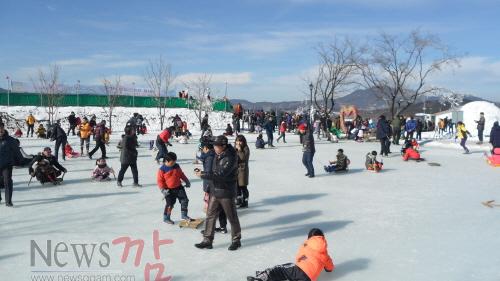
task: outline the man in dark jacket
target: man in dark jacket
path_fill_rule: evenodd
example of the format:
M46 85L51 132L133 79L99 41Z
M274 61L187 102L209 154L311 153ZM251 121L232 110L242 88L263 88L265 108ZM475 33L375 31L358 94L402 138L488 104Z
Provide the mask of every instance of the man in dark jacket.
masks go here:
M493 148L493 149L498 148L500 148L500 129L499 122L497 121L495 121L491 130L490 135L490 143L492 144Z
M137 158L138 154L137 149L137 138L135 134L135 129L132 127L125 127L125 137L124 135L121 142L122 148L120 156L121 167L118 175L117 184L121 188L124 175L130 165L130 167L132 172L134 184L133 182L133 187L143 187L138 182Z
M315 155L315 146L313 132L312 127L310 124L306 127L304 124L299 126L299 133L304 136L302 138L303 152L302 163L306 168L308 172L304 175L310 177L308 178L313 178L315 175L313 163L314 153Z
M419 119L417 120L416 129L416 138L417 140L421 140L422 139L421 136L424 124L423 123L421 119Z
M12 173L13 166L20 162L23 157L22 156L19 149L18 150L18 145L15 139L8 135L8 133L5 129L3 123L0 123L0 174L3 180L3 185L5 189L5 194L6 206L11 207L13 206L12 201L13 188ZM1 194L0 196L0 202L2 199Z
M274 147L273 142L273 133L274 127L273 118L271 117L269 117L267 121L263 124L265 125L263 126L266 131L267 139L267 145L270 147Z
M478 133L479 142L476 144L482 144L483 142L483 134L485 127L485 121L484 112L482 112L481 111L479 120L476 120Z
M223 209L231 225L231 230L232 242L228 249L232 251L241 247L241 230L236 208L235 200L237 184L237 173L238 165L236 152L232 145L228 144L228 139L224 136L218 136L214 142L214 148L216 155L213 162L212 170L205 172L197 171L196 175L209 182L209 189L210 197L208 205L204 236L203 241L194 246L201 249L211 249L214 237L216 219L220 208Z
M50 147L45 147L42 153L35 156L29 165L29 173L32 177L36 177L43 185L46 182L50 182L54 184L58 184L63 180L56 178L60 175L67 172L66 168L65 168L58 162L57 157L53 156ZM36 164L35 168L32 166Z
M388 156L389 150L390 141L389 139L391 135L391 128L384 115L380 115L377 125L377 129L376 136L378 140L379 138L381 145L381 153L379 153L383 156Z
M75 129L77 125L77 119L74 112L71 112L71 113L68 117L69 126L67 134L69 135L70 131L71 131L73 136L75 136Z
M399 142L401 134L401 120L402 116L398 116L392 120L391 125L392 125L393 139L392 143L396 145L399 145Z
M203 172L211 172L215 156L215 153L213 145L211 141L207 141L203 140L201 146L201 154L199 158L203 165ZM219 223L220 227L215 229L216 233L217 232L227 233L227 219L224 210L220 209L218 219L219 217ZM205 196L204 200L207 205L209 201L210 195L210 181L206 179L203 179L203 191L205 192Z
M94 135L96 143L96 147L91 151L88 154L89 159L92 159L92 155L99 149L101 150L102 158L107 159L106 155L105 138L105 134L107 129L105 126L106 122L107 121L103 120L95 127L94 131Z
M66 132L62 129L60 125L60 121L58 120L55 124L52 130L51 138L51 142L55 140L55 147L54 149L55 153L54 155L57 160L58 158L59 146L61 149L62 155L62 159L65 160L65 154L64 149L67 142L67 137Z

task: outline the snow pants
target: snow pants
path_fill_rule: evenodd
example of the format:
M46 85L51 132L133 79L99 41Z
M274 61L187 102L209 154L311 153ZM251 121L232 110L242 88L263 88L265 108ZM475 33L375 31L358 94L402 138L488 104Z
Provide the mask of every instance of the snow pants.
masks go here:
M65 160L65 153L64 149L67 142L67 139L65 138L61 138L63 139L57 138L59 139L56 139L55 147L55 151L54 155L57 160L58 158L59 147L60 148L61 148L62 155L62 159Z
M3 185L5 189L5 197L6 203L12 203L13 185L12 177L12 173L13 167L12 166L8 166L1 169L0 172L2 176L3 181ZM0 202L1 200L2 196L0 194Z
M31 130L31 137L33 137L34 129L34 124L32 125L28 125L28 130L26 136L27 138L30 133Z
M303 152L302 162L305 167L306 167L307 171L307 175L312 176L314 176L314 168L313 164L314 152Z
M462 138L460 144L464 149L466 153L469 153L469 150L466 146L467 137L463 137L465 138Z
M99 149L101 150L102 158L106 158L106 149L104 141L99 138L100 139L96 139L96 146L93 150L89 152L89 156L91 156Z
M260 272L256 272L256 278L257 278L263 281L287 281L285 280L294 281L310 281L310 278L297 266L291 263L286 264L278 265Z
M177 199L178 199L181 205L181 213L183 217L187 216L188 212L188 206L189 200L185 191L185 188L181 186L177 188L171 189L168 190L168 195L165 197L166 203L164 214L168 214L173 208L175 204Z
M124 175L130 165L130 167L132 172L133 178L134 183L138 184L138 176L137 163L132 163L130 164L121 164L121 167L119 172L117 181L120 182L122 182L124 177Z

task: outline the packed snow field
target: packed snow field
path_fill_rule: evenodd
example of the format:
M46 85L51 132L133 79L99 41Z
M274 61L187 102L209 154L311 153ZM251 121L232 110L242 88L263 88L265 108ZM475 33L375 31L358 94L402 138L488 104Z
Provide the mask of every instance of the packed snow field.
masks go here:
M215 234L214 249L201 251L192 245L203 240L199 230L185 229L163 223L164 200L156 184L157 165L147 144L157 136L152 133L138 138L140 143L138 163L141 188L132 188L131 172L127 172L122 189L114 181L103 183L92 182L89 177L96 161L85 158L70 159L62 163L68 170L61 186L41 185L34 179L28 188L29 175L27 169L14 169L14 209L0 205L0 256L1 280L45 280L39 278L52 276L57 280L106 280L103 276L113 276L114 280L145 280L144 273L149 264L162 263L165 268L164 276L172 276L172 280L245 280L246 276L273 265L294 261L295 254L310 228L318 227L324 230L336 268L332 273L323 272L319 280L409 280L500 280L500 235L500 209L485 208L480 202L495 199L500 202L500 169L486 165L481 148L472 149L472 154L465 156L457 145L450 149L423 145L422 152L425 162L402 162L398 147L392 146L392 155L384 160L384 170L379 173L367 172L364 167L364 158L367 152L379 149L379 143L359 143L345 141L335 144L319 140L314 161L316 178L304 177L306 171L301 162L302 151L297 135L287 134L287 144L279 143L275 149L256 150L253 143L257 135L245 134L250 143L250 195L249 208L238 211L242 232L242 247L234 252L226 250L230 243L230 234ZM202 183L194 175L193 169L201 166L192 164L198 144L196 136L186 145L176 143L168 149L178 154L179 164L191 181L192 187L188 189L190 217L204 217ZM338 148L343 148L351 163L349 172L344 174L325 174L322 166L334 158ZM123 243L113 244L113 240L121 237L144 240L144 247L140 259L136 260L136 247L131 249L127 259L122 262ZM46 140L21 138L21 143L26 152L34 153L54 144ZM119 172L118 134L113 134L108 150L109 164ZM81 247L70 244L88 244L88 255L92 252L91 244L97 244L89 266L85 260L79 267L74 251L81 253ZM160 239L171 239L173 243L160 246L159 257L154 255L153 234L157 229ZM177 224L181 216L178 202L173 211L173 219ZM50 267L43 259L50 241L51 251ZM77 137L70 136L69 141L77 151ZM427 162L440 162L440 167L429 166ZM41 249L33 250L33 242ZM68 279L76 276L81 279Z

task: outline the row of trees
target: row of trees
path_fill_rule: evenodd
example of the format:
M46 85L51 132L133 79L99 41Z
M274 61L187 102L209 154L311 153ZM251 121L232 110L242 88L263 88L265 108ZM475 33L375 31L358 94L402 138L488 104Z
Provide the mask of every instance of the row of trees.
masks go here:
M172 71L171 65L161 56L154 60L150 60L144 74L144 79L146 84L152 92L151 96L154 98L160 122L161 130L166 126L167 108L167 95L174 85L176 78ZM60 75L61 69L59 65L50 65L47 70L38 70L37 77L31 80L35 89L40 95L44 97L45 104L43 104L49 117L49 122L54 122L57 116L58 108L61 103L62 97L65 91L61 83ZM212 104L208 97L210 89L211 76L207 74L203 74L188 81L181 82L186 88L190 89L190 94L195 100L192 108L201 126L201 124L204 114L212 111ZM102 84L104 93L108 100L107 106L102 108L108 120L109 127L112 128L112 119L114 110L117 106L118 102L118 97L123 94L123 87L121 77L118 76L112 79L106 77L102 78Z
M357 44L348 38L336 39L331 43L326 45L322 44L318 48L318 55L319 61L317 70L313 78L306 79L307 84L311 85L312 101L316 108L320 109L326 114L331 114L337 97L356 88L363 88L372 90L380 100L385 102L392 118L405 111L421 97L429 95L447 97L458 97L449 90L429 84L430 77L440 71L446 66L454 67L459 65L459 56L449 52L449 48L440 41L439 37L431 34L425 34L418 29L405 36L391 35L384 32L364 45Z

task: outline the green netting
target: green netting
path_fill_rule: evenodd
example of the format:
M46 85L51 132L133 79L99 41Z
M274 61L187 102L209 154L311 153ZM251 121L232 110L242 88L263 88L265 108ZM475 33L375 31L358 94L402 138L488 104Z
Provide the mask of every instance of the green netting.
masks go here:
M0 105L23 106L42 106L46 105L48 100L47 96L34 93L11 93L9 97L5 92L0 95ZM106 106L109 104L108 97L104 95L93 95L89 94L73 95L65 94L58 97L60 106ZM157 101L154 97L132 96L118 96L116 102L117 106L132 107L157 107ZM174 97L169 97L162 100L169 108L191 108L197 105L197 100L190 100L189 102L185 99ZM218 111L227 111L232 112L232 105L227 101L220 100L213 102L213 110Z

